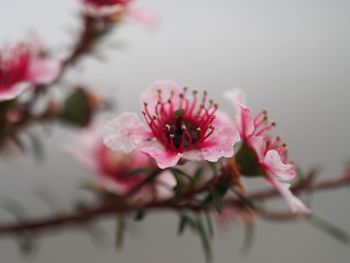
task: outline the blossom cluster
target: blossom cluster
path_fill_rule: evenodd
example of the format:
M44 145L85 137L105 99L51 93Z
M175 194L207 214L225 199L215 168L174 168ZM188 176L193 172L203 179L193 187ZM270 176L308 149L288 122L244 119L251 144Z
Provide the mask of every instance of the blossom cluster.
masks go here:
M102 177L101 183L104 188L116 193L122 194L117 188L136 185L144 175L134 176L128 176L131 170L145 168L152 168L156 166L163 171L167 171L175 166L182 166L187 163L194 165L200 162L218 163L222 166L235 162L239 175L248 176L261 176L278 191L285 198L292 212L306 214L310 213L310 209L301 202L290 190L292 182L296 175L296 168L289 160L286 146L279 137L273 138L268 131L276 124L269 122L266 111L262 111L254 116L249 108L244 103L244 94L240 91L229 91L225 95L234 106L236 117L232 118L218 109L218 104L208 97L207 90L201 94L196 90L191 91L187 88L170 81L159 81L150 86L142 96L141 110L144 121L142 121L136 113L124 112L106 124L103 133L104 147L99 142L97 148L98 154L93 150L95 169ZM238 175L232 173L232 178ZM145 163L146 156L149 163Z

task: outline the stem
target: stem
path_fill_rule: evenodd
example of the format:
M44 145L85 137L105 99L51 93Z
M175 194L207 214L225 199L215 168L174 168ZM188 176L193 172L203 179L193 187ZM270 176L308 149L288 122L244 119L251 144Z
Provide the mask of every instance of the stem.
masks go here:
M51 230L51 231L66 227L78 227L91 221L104 217L112 215L119 215L134 212L142 209L146 211L157 210L172 210L176 211L183 210L190 210L196 212L200 212L209 208L200 204L177 202L178 200L182 201L185 196L181 196L177 198L163 201L155 201L145 204L121 205L113 202L105 203L100 203L83 211L75 211L63 214L57 214L52 216L22 221L17 223L0 224L0 236L4 236L19 235L24 233L37 234ZM312 187L307 183L302 183L292 188L296 192L311 192L343 187L350 185L350 170L346 175L333 179L327 179L314 183ZM289 221L303 218L289 212L276 212L258 211L259 215L264 219L278 221ZM264 190L247 194L247 197L260 200L272 198L278 196L278 192L274 190ZM238 198L223 201L225 205L238 206L242 205L242 200ZM192 197L194 194L186 193L184 195ZM202 192L209 190L200 187ZM198 189L194 189L195 194L198 194ZM151 174L155 179L156 173Z

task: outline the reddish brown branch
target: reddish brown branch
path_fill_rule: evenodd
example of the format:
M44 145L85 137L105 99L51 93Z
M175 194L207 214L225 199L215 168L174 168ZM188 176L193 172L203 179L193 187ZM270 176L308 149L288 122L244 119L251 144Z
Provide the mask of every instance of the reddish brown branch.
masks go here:
M64 227L71 227L78 226L109 215L121 214L134 212L142 209L147 211L152 210L189 210L197 212L208 208L207 206L188 203L182 204L176 201L175 199L157 202L152 202L145 205L122 205L115 203L100 203L95 206L82 211L75 211L64 214L59 214L44 218L38 219L33 219L17 223L12 223L0 225L0 235L3 236L16 235L26 233L31 233L35 234L49 230L57 230ZM346 186L350 184L350 177L348 173L344 176L333 179L328 179L315 183L311 188L309 184L302 183L294 187L294 192L307 192L325 190L342 187ZM288 212L278 213L277 212L259 212L260 216L266 219L282 221L300 219L300 218ZM277 192L273 190L264 190L246 195L253 200L262 200L278 196ZM237 198L225 201L225 205L239 206L242 205L242 200ZM193 191L196 191L194 192L198 193L198 189Z

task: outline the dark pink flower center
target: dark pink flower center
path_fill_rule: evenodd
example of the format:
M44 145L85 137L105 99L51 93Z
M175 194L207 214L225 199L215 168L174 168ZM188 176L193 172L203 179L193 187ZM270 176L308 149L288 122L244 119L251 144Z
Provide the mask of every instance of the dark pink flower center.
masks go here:
M181 152L185 150L189 150L198 147L202 144L212 135L214 128L212 124L216 116L215 115L218 105L211 100L207 101L207 92L205 91L201 100L198 100L197 95L197 91L192 91L192 97L187 97L186 94L187 88L184 88L183 92L179 94L172 92L168 98L164 98L160 89L158 92L158 100L151 112L147 103L144 103L144 109L143 114L148 124L154 135L167 149Z
M132 0L85 0L86 5L87 4L90 4L99 7L107 6L122 5L126 5Z
M31 56L28 47L22 44L21 44L14 47L5 49L1 51L0 56L0 92L6 91L12 88L12 86L18 83L23 81L27 78L28 74Z

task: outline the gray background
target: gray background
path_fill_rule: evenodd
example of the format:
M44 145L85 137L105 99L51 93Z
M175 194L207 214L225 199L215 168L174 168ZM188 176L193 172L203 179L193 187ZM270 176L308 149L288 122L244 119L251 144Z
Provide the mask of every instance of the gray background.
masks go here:
M156 79L170 79L197 89L208 89L215 99L220 101L222 108L231 109L221 98L222 91L235 87L245 89L250 105L257 111L261 108L268 108L272 118L278 122L278 130L288 142L291 154L305 170L316 165L323 167L323 176L336 176L350 156L349 123L350 47L350 2L345 0L296 0L292 1L274 0L199 0L174 1L168 0L139 0L139 5L153 10L161 16L161 27L150 33L141 26L129 24L122 27L99 49L104 50L101 55L109 58L105 64L90 58L81 63L84 67L68 76L74 83L83 82L114 96L118 102L118 110L138 111L138 97L144 88ZM127 237L125 248L117 253L113 247L113 220L103 221L109 232L107 243L101 248L97 248L83 233L75 232L55 233L44 238L39 255L31 261L56 263L69 262L204 262L197 238L188 233L180 239L176 237L176 216L170 213L149 216L144 223L133 227ZM350 254L347 248L305 223L289 224L274 224L259 221L253 253L245 257L239 256L243 230L238 224L218 232L214 244L215 262L348 262ZM70 130L58 128L49 137L39 129L39 133L46 137L48 157L45 163L39 164L29 157L6 158L0 162L0 193L2 200L9 196L23 203L31 215L43 215L51 213L33 193L39 188L47 188L61 199L64 207L69 207L69 201L77 196L77 183L80 178L88 178L88 174L60 150L61 146L69 143ZM49 1L41 0L22 1L18 0L7 1L1 0L0 10L1 42L20 38L31 27L37 28L48 43L59 51L72 44L71 35L78 30L77 12L79 7L74 0ZM319 214L350 232L349 189L319 194L314 197L314 209ZM25 262L17 252L14 240L6 239L0 241L1 262ZM1 211L1 221L12 219ZM121 50L110 49L117 43L125 48Z

